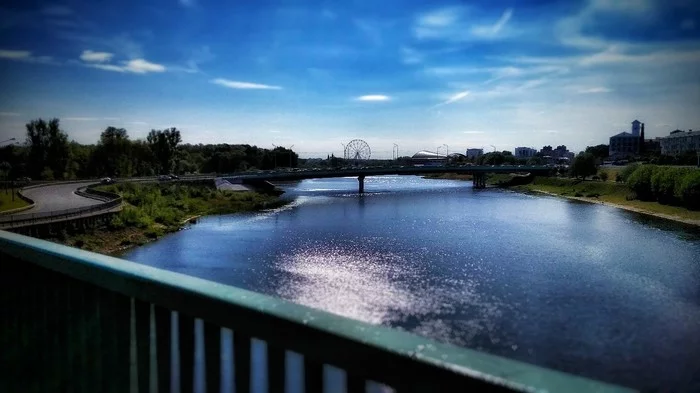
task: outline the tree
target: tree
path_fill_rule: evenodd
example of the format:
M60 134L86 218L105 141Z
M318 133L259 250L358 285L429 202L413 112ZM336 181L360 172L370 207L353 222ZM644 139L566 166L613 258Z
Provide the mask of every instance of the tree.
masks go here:
M605 144L599 144L601 145L592 146L588 146L585 151L587 153L591 153L595 158L604 159L608 157L609 155L609 146Z
M150 148L159 164L161 173L166 173L171 171L174 165L174 159L178 144L181 142L181 138L180 131L173 127L165 130L151 130L147 137L147 141Z
M42 119L34 120L26 124L27 136L27 144L29 147L29 162L30 172L34 177L46 176L44 177L63 178L66 176L66 171L68 163L70 159L70 151L67 134L60 129L59 123L59 119L55 118L47 122ZM49 176L49 171L52 172Z
M653 200L654 198L652 187L652 177L654 172L657 167L654 165L639 165L631 174L626 181L629 188L634 191L640 200Z
M679 195L685 207L689 209L697 210L700 209L700 170L695 170L693 171L689 171L683 178L680 183L679 191Z
M592 153L586 153L582 152L577 155L574 160L571 166L571 175L575 177L580 177L581 179L585 179L585 177L594 175L597 173L596 160Z
M605 182L608 181L609 177L609 173L607 171L601 170L598 175L599 175L600 179Z
M112 127L110 126L103 131L100 137L97 147L94 152L92 161L100 175L127 177L132 176L133 172L133 163L131 159L131 142L125 129Z

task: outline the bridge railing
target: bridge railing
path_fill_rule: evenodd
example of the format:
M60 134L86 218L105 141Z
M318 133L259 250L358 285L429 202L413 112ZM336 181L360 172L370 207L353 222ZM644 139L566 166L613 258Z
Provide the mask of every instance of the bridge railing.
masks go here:
M148 392L151 386L168 393L179 384L181 392L194 392L195 354L203 352L203 379L207 392L219 392L223 386L222 370L233 370L233 383L236 392L250 392L252 375L261 375L270 392L283 392L294 371L290 369L287 353L301 354L304 391L308 393L322 392L330 364L345 371L346 392L364 392L369 380L385 384L398 391L473 391L622 392L626 389L438 342L381 326L374 326L253 292L7 232L0 231L0 344L0 362L5 378L0 378L0 391L8 393L37 391L128 392L137 386L139 392ZM262 340L266 349L262 362L251 362L252 339ZM195 325L202 326L203 340L195 339ZM221 340L227 334L234 336L231 341ZM221 354L233 352L232 361Z
M98 204L68 209L37 213L23 213L8 215L0 215L0 228L9 228L42 222L60 221L79 216L112 209L122 204L122 198L118 196L117 198Z

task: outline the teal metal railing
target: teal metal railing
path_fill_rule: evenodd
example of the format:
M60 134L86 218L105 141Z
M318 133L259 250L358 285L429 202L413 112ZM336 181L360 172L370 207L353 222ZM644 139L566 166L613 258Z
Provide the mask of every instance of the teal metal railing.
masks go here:
M169 392L178 384L181 392L194 392L195 319L203 320L204 384L209 392L218 392L222 387L222 369L233 369L235 392L250 392L251 373L258 363L251 363L251 338L266 342L266 377L269 392L284 392L288 365L285 361L287 350L303 355L304 391L322 392L325 366L332 365L345 371L346 392L364 392L368 381L376 381L399 391L462 391L623 392L627 389L434 341L398 330L363 323L254 292L11 233L0 231L0 392L109 392L150 391ZM233 342L222 341L222 327L233 331ZM233 353L232 366L221 363L231 360L221 354L226 350ZM179 367L171 367L172 357L178 358Z

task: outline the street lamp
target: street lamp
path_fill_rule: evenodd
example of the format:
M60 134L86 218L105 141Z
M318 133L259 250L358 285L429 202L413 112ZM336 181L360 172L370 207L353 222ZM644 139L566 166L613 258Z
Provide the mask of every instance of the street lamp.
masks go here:
M399 148L398 144L395 143L393 144L392 155L394 155L394 150L395 152L395 159L398 159L399 157Z
M446 144L444 144L442 145L446 147L446 156L450 155L449 154L449 146Z
M439 149L443 146L438 146L436 150L436 158L439 158Z

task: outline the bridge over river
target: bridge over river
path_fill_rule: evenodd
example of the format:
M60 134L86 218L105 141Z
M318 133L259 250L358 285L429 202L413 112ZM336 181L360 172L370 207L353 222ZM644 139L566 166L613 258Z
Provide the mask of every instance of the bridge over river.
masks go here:
M222 176L221 178L233 184L249 184L254 185L274 181L288 181L318 178L351 177L357 177L358 181L359 192L364 193L364 179L368 176L395 175L422 175L440 173L451 173L472 175L474 188L485 188L485 174L494 173L508 174L513 173L528 173L536 175L547 175L552 170L549 166L483 166L433 166L411 167L363 168L334 169L330 170L305 170L278 172L272 172L230 176Z

